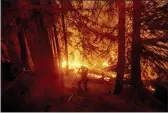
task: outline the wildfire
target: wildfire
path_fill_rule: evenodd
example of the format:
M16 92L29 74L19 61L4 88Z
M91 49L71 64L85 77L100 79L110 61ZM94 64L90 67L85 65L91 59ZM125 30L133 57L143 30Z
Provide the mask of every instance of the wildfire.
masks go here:
M67 64L66 61L63 61L62 63L62 67L66 67Z
M84 66L88 67L88 65L80 63L81 62L73 61L75 62L70 61L68 64L70 68L78 68L82 66ZM63 68L67 66L67 63L64 59L62 62L62 66Z

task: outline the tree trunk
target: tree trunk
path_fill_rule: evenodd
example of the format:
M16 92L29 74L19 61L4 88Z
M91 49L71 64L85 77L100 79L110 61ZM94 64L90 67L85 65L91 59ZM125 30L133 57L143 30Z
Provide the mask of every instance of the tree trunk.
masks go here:
M55 23L53 27L54 27L55 40L56 44L56 49L58 58L57 59L58 63L58 67L61 72L60 68L61 70L61 57L60 50L59 41L57 35L56 25Z
M65 49L65 58L67 65L66 66L66 70L65 75L69 75L69 67L68 62L69 64L68 55L68 51L67 38L65 30L65 23L64 14L62 13L61 17L62 15L62 25L64 37ZM63 7L63 0L61 0L61 7Z
M20 46L21 58L22 66L27 69L33 71L34 71L34 65L32 61L32 58L31 57L29 48L26 37L25 36L24 28L22 28L18 31L18 35Z
M141 43L139 42L141 42L140 37L140 19L141 11L140 7L141 5L140 0L134 0L133 5L133 32L132 47L132 69L131 78L134 86L136 86L140 84L141 84L141 73L140 58L140 53L141 49L140 47Z
M61 53L60 49L59 42L57 35L56 25L55 23L53 27L54 27L55 40L56 42L57 56L58 56L57 61L59 74L61 81L62 86L64 87L64 82L62 70L61 63Z
M62 87L60 81L59 75L58 73L58 69L56 65L56 61L53 53L49 37L48 36L47 28L45 27L44 18L40 11L34 10L33 13L34 18L33 18L32 22L33 32L30 32L32 37L29 41L30 49L31 52L37 78L39 78L39 80L42 78L43 84L46 84L40 87L43 88L44 92L46 91L48 95L46 96L51 96L59 94L60 91L61 93ZM37 81L36 81L37 83L41 81ZM44 81L43 79L44 77Z
M132 64L131 62L132 67L131 78L134 90L134 95L133 100L137 102L139 102L141 99L142 84L141 77L141 73L140 58L140 54L141 50L140 45L141 45L140 40L140 18L141 12L140 7L141 5L140 0L134 0L133 3L133 31L132 48Z
M49 40L47 31L43 24L43 19L41 14L39 13L37 14L36 15L36 20L37 24L38 34L35 38L34 43L34 48L31 50L35 51L33 53L33 55L36 72L41 73L53 73L51 74L55 73L55 70L57 70L54 65L54 57L52 51L51 45L50 44L50 40Z
M123 88L123 79L124 75L125 61L125 1L123 0L121 0L116 3L118 3L119 11L119 33L118 48L118 58L117 73L116 82L114 92L114 94L118 94L122 92Z

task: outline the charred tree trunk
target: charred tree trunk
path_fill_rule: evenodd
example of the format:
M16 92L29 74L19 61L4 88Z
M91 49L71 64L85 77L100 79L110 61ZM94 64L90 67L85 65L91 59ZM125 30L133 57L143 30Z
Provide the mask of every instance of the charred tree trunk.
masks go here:
M37 34L34 40L34 44L32 45L35 46L31 49L35 52L33 52L33 56L35 67L37 73L44 73L42 74L46 73L46 74L50 73L55 74L53 73L57 72L57 68L55 68L54 61L54 57L52 52L52 48L50 44L50 41L48 35L47 29L45 28L42 14L39 12L35 12L36 14L35 13L36 18L35 16L37 30Z
M28 25L28 22L25 21L29 18L30 14L29 12L26 8L22 8L25 7L23 6L30 5L30 2L26 0L17 0L16 2L18 17L16 18L16 22L18 26L18 35L20 46L21 59L22 65L23 67L29 70L34 71L34 65L32 61L32 58L30 52L29 47L26 36L26 32L25 31Z
M64 83L62 71L61 62L61 53L60 49L59 42L57 35L56 25L55 23L53 27L54 27L55 40L56 42L57 56L58 58L57 59L58 69L61 82L61 83L64 88Z
M45 77L46 80L44 81L47 86L45 87L49 88L48 92L50 92L47 94L53 94L53 91L56 95L57 94L62 91L62 87L60 83L60 79L58 73L58 69L55 64L56 61L55 60L50 41L48 31L47 33L47 28L44 20L46 19L45 14L46 13L38 10L35 10L33 11L34 17L33 23L34 33L32 33L32 34L34 38L32 38L31 49L32 56L35 67L36 73L37 75ZM39 0L36 4L49 4L44 1ZM43 89L46 90L46 89L47 88ZM48 95L51 96L53 95Z
M65 75L69 75L69 68L68 61L69 63L68 56L68 49L67 40L67 36L65 30L65 23L64 14L62 13L61 17L62 15L62 25L64 37L65 49L65 57L67 65L66 66L66 70ZM63 7L63 0L61 0L61 7Z
M54 27L54 31L56 44L57 56L58 56L57 60L58 58L57 62L58 60L58 67L61 72L60 68L61 70L61 57L60 50L59 41L57 35L56 24L52 27Z
M135 92L135 95L133 95L137 97L140 93L140 89L142 84L140 83L142 83L141 80L141 73L140 58L140 54L141 50L140 45L141 45L140 41L141 43L140 36L140 23L141 7L140 9L141 4L140 0L134 0L133 5L133 32L132 47L132 67L131 78Z
M134 85L142 83L141 82L141 73L140 58L140 52L141 51L140 44L141 46L140 41L141 43L140 34L140 13L141 15L140 6L141 5L140 0L134 0L133 5L133 32L132 47L132 71L131 75L132 81Z
M34 71L34 65L32 61L32 58L31 57L29 48L26 37L25 36L24 28L21 28L21 30L19 30L18 35L20 46L21 58L22 66L26 69L33 71Z
M117 73L116 82L114 92L114 94L118 94L122 92L123 88L123 79L124 75L125 61L125 1L123 0L121 0L116 3L118 3L119 11L119 33L118 48L118 58Z
M32 12L34 13L35 19L34 17L33 23L34 33L32 33L33 38L32 39L30 42L31 47L31 51L34 64L36 73L41 76L44 75L44 76L48 76L50 78L54 77L53 81L54 80L58 80L59 77L57 73L58 73L57 67L55 65L55 59L53 55L51 44L49 39L47 30L44 25L43 18L41 13L37 11Z

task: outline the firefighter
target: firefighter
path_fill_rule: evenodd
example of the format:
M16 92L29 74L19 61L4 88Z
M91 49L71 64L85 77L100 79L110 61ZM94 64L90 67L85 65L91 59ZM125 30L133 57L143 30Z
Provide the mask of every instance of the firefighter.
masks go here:
M88 91L87 85L88 81L88 76L87 78L88 70L86 67L82 66L81 66L78 71L78 75L79 73L81 75L81 79L78 83L78 87L79 89L83 89L84 91ZM83 88L80 86L83 85Z

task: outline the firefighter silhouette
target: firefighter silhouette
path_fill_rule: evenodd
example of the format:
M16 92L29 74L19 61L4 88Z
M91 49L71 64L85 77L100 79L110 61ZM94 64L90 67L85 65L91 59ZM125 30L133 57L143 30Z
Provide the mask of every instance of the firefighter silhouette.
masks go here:
M78 71L78 74L82 75L81 76L81 78L79 82L78 83L78 87L79 89L84 91L88 91L87 85L88 81L88 76L87 78L88 70L86 67L82 66L81 66Z

